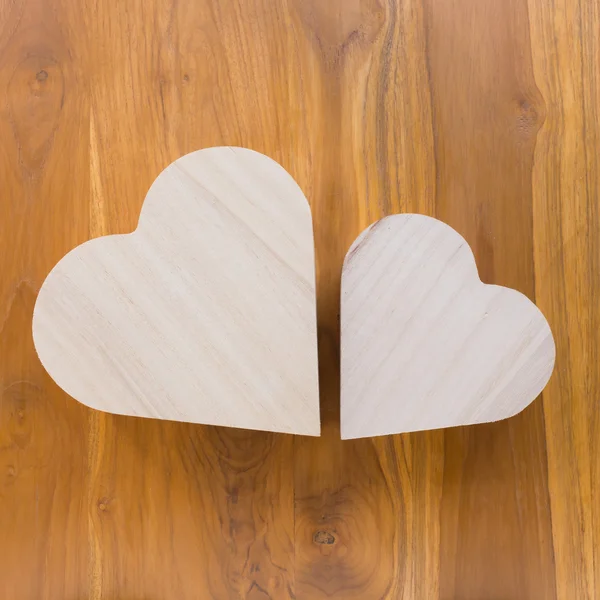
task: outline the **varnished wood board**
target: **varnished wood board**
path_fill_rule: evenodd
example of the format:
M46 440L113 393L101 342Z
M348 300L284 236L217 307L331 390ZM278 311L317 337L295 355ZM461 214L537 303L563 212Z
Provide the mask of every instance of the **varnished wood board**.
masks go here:
M341 431L344 439L424 430L496 421L512 416L522 410L539 395L551 375L555 358L555 347L550 327L540 310L524 294L501 286L484 284L480 281L472 251L462 236L443 222L425 215L405 214L386 217L372 225L359 236L348 252L343 267L341 301Z
M291 176L273 160L257 152L244 148L218 147L192 152L169 165L151 186L142 209L138 227L133 233L100 237L75 248L56 265L42 285L33 314L33 335L37 353L50 375L69 394L90 407L111 413L318 436L319 430L314 254L311 216L308 202Z
M596 600L600 597L599 392L600 378L600 265L599 18L597 3L584 0L331 1L197 0L128 2L39 0L0 2L0 385L0 598L196 600L200 597L284 600L453 600ZM295 436L112 415L86 408L56 386L40 364L31 339L32 310L38 290L51 268L71 249L93 237L134 230L147 189L166 165L198 147L244 145L274 158L291 173L311 202L316 247L322 437ZM487 424L341 442L339 428L339 348L340 274L345 253L361 231L381 217L399 212L436 216L456 229L472 247L482 281L518 289L539 306L551 325L557 348L556 368L541 397L514 418Z

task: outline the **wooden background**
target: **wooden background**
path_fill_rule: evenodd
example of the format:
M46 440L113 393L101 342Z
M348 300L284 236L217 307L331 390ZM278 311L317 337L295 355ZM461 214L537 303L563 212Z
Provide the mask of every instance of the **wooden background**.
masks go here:
M9 600L313 599L600 599L600 305L600 76L600 4L589 0L0 0L0 598ZM47 272L65 252L92 236L133 230L148 185L169 162L194 149L223 144L248 146L274 157L296 178L312 204L316 240L323 435L315 439L116 417L88 410L61 392L43 371L32 345L30 324L36 293ZM344 252L361 229L381 216L401 211L431 214L456 227L473 246L483 281L515 287L537 302L551 323L557 342L557 368L543 396L518 417L497 424L342 443L339 438L338 312L340 272Z

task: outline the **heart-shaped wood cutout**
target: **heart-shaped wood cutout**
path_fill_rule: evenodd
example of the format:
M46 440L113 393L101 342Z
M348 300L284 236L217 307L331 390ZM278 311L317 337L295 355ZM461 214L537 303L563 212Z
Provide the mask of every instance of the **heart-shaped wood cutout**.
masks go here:
M246 148L216 147L193 152L175 161L158 176L146 196L137 229L131 234L106 236L89 241L71 251L54 267L42 286L34 309L33 332L35 347L45 368L61 388L87 406L112 413L243 428L311 435L320 435L318 383L314 246L310 206L294 179L272 159Z
M479 278L473 254L465 240L447 224L423 215L405 214L387 217L370 226L357 238L345 258L342 277L341 318L341 432L344 439L374 436L495 421L515 415L535 399L550 378L555 358L555 347L549 325L540 310L522 293L500 286L483 284Z

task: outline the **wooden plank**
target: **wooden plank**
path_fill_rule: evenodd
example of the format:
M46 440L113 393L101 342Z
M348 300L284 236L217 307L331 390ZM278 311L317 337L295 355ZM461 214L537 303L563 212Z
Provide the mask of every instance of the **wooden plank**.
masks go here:
M58 9L56 2L0 3L0 88L3 99L0 115L0 356L0 598L86 597L88 550L86 463L86 437L87 409L67 399L43 370L36 355L27 322L31 322L36 293L48 265L87 237L87 205L80 201L87 196L89 150L87 135L88 102L80 77L80 66L71 54L76 36L68 27L81 16L76 4ZM55 235L51 224L62 220L61 235Z
M553 546L556 559L557 594L560 599L597 598L600 594L600 461L599 457L600 421L598 402L600 395L600 312L597 307L600 296L600 112L599 108L600 80L598 72L600 8L596 2L564 2L546 3L532 0L529 5L535 79L545 100L545 117L537 139L533 172L533 213L536 280L536 299L545 312L556 334L558 369L544 394L545 431L548 449L548 475L553 526Z
M381 219L361 233L346 255L342 275L341 304L341 431L343 439L384 435L497 421L516 415L535 399L548 381L554 365L555 349L551 331L542 313L526 296L509 288L481 284L471 249L462 236L441 221L423 215L401 214Z
M287 433L318 435L320 430L318 388L314 250L310 206L292 177L272 159L246 148L216 147L192 152L170 164L156 179L147 194L136 230L130 234L99 237L72 250L53 268L40 289L34 310L33 338L41 362L61 388L86 405L109 413Z
M290 98L301 95L292 43L280 21L282 15L267 4L248 4L242 10L237 3L120 4L101 2L93 9L83 52L89 75L95 140L95 156L92 167L95 194L91 200L106 233L126 233L135 227L146 191L162 169L178 157L201 147L228 145L246 146L267 154L286 167L310 197L291 139L302 146L305 135L299 115L289 115ZM108 510L95 510L94 522L93 598L160 596L165 599L240 598L267 594L276 599L294 596L293 522L293 436L150 421L139 424L134 419L101 415L100 421L89 426L98 441L90 459L97 468L91 491L95 503L109 497ZM133 470L140 456L148 455L139 470ZM285 121L291 133L283 137L280 127ZM249 23L261 23L260 28L248 28ZM114 115L119 115L119 127L114 127ZM273 107L267 98L279 98ZM148 537L153 543L138 543Z
M317 262L317 284L322 425L322 437L295 440L296 546L296 597L313 599L438 598L440 510L443 458L443 436L438 432L402 437L340 441L339 378L339 323L340 277L344 256L359 232L385 214L403 211L432 214L435 186L432 119L425 49L424 14L422 3L362 2L349 11L347 3L292 2L293 27L297 37L307 100L307 124L317 142L312 146L311 163L315 189L312 195Z
M534 278L532 208L532 167L536 135L543 118L543 101L533 78L527 7L521 0L502 2L461 0L451 3L428 2L428 48L436 142L437 194L435 215L463 235L474 252L482 281L512 287L535 301ZM550 505L542 402L538 400L516 417L494 424L445 431L444 479L440 515L440 596L444 598L554 598L556 593Z

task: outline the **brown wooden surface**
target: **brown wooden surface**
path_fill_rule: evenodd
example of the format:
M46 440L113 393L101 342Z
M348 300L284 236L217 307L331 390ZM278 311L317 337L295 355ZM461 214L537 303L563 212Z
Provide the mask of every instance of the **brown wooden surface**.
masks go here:
M591 600L600 597L600 213L598 195L600 191L600 7L594 0L215 0L141 1L0 0L0 599L137 600L188 599L528 599ZM92 236L133 230L147 187L168 163L192 149L225 144L248 146L274 157L296 178L312 204L317 250L323 437L312 439L110 416L90 411L62 393L43 371L33 349L29 324L36 293L46 273L65 252ZM340 271L344 252L361 229L382 215L409 210L439 217L460 231L473 246L483 281L516 287L538 303L553 326L557 345L557 367L544 396L516 418L492 425L341 443L339 436L338 314Z

